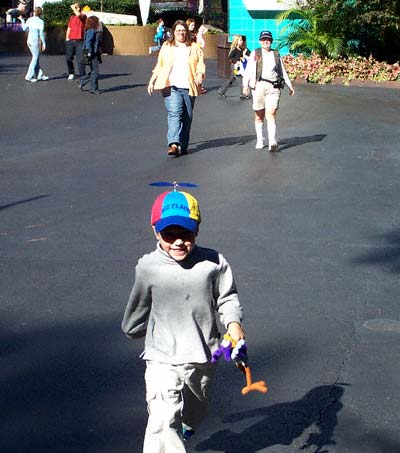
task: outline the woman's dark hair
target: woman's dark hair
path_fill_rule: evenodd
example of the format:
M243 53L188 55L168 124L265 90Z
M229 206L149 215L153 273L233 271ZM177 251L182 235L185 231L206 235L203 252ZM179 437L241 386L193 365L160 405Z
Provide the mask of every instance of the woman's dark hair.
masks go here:
M86 19L85 26L85 30L92 29L97 29L99 26L99 20L97 16L90 16Z
M171 45L175 45L175 36L174 32L178 25L180 25L184 28L186 32L185 37L185 43L187 46L191 45L192 41L191 40L189 31L186 22L182 20L177 20L173 25L171 31L171 36L168 40L169 44Z

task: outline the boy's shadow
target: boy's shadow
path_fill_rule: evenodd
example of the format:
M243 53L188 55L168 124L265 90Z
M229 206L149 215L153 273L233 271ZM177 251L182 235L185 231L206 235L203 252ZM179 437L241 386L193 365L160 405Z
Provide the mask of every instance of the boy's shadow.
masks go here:
M300 449L305 450L310 448L311 453L326 453L330 451L325 446L334 445L333 436L334 430L337 423L337 414L342 408L341 398L344 392L343 387L338 385L325 385L314 388L301 399L293 402L277 404L269 407L260 408L230 415L223 419L223 423L232 423L253 417L263 417L260 421L248 427L238 434L228 429L213 433L210 438L196 445L196 451L221 451L225 453L255 453L275 445L291 445L294 440L302 435L306 429L313 425L317 432L310 433L307 440Z

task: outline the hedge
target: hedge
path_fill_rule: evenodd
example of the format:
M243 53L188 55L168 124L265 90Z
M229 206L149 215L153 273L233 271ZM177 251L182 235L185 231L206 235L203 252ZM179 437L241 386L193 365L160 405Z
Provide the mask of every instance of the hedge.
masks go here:
M45 2L43 5L43 18L45 22L46 29L48 29L60 26L66 28L72 12L70 6L77 0L64 0L54 3ZM139 0L103 0L103 11L111 13L134 15L138 17L138 23L141 23L141 17L140 13ZM151 6L147 23L154 23L159 17L163 17L166 26L170 28L177 19L181 19L185 20L189 17L193 17L199 25L201 22L201 17L196 15L191 14L189 10L180 9L163 11L154 10ZM101 11L101 0L82 0L81 3L82 8L87 6L94 11Z

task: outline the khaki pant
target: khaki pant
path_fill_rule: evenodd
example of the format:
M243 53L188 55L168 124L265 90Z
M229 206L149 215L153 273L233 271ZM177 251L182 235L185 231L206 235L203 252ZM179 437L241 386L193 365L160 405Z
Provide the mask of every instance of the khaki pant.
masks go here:
M207 414L210 385L216 368L208 364L194 364L174 365L148 361L145 374L146 388L146 398L149 416L144 441L143 453L185 453L186 451L182 437L182 423L195 431Z
M253 104L253 110L256 111L265 109L268 112L277 110L279 107L280 93L280 89L274 88L272 84L268 82L264 81L257 81L255 88L252 92Z

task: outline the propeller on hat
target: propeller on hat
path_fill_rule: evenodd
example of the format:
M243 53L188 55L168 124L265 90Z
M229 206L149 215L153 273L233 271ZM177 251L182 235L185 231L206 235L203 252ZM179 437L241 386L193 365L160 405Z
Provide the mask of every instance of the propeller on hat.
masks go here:
M193 183L187 182L180 182L172 181L174 182L164 181L156 181L158 182L153 182L148 185L160 187L171 187L175 188L172 190L176 191L178 187L186 187L190 188L199 187L198 185Z

